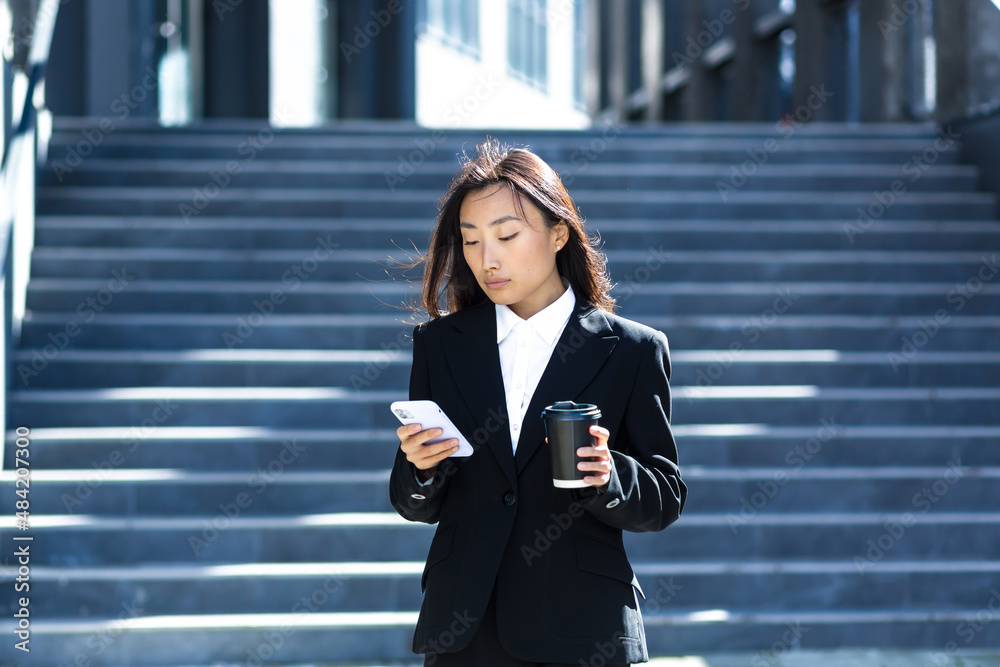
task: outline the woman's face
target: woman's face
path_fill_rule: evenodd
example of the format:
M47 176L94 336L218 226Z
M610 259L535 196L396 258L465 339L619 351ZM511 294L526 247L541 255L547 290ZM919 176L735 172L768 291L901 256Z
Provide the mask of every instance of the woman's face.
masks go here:
M494 303L509 306L521 319L527 319L555 301L565 290L556 268L556 250L566 245L568 230L563 221L551 229L546 226L541 211L518 194L526 220L521 217L507 184L496 184L466 194L460 207L460 224L465 259L480 286Z

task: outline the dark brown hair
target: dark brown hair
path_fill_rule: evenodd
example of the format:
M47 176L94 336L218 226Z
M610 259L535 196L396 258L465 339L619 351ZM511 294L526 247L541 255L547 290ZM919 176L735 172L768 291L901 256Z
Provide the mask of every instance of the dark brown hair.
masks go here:
M604 255L598 250L599 236L588 237L583 219L557 173L542 159L526 148L503 146L495 139L488 138L476 147L477 155L472 160L462 153L460 170L455 175L446 193L438 202L437 224L430 238L427 253L405 268L412 268L425 261L422 285L422 305L432 320L475 305L488 298L465 261L459 223L460 208L466 194L503 183L510 189L515 204L520 208L519 194L540 210L545 224L549 229L564 221L569 233L567 244L555 255L558 274L568 279L578 299L612 314L617 305L609 294L610 282ZM441 295L446 299L446 313L440 307ZM417 311L421 305L409 305L410 311Z

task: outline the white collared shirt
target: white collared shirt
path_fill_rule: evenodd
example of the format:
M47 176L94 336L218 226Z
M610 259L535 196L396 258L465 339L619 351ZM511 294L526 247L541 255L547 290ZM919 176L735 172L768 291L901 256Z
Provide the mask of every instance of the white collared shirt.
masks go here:
M567 278L560 277L566 290L557 300L526 320L522 319L506 305L496 304L497 342L506 397L506 402L512 446L515 452L528 406L536 387L558 341L575 308L577 298Z
M509 424L513 452L516 451L519 436L530 400L555 347L576 306L576 296L567 278L560 277L566 290L557 300L525 321L506 305L495 304L497 329L497 341L506 398L507 414L511 416ZM421 487L432 483L433 478L421 482L414 471L414 475Z

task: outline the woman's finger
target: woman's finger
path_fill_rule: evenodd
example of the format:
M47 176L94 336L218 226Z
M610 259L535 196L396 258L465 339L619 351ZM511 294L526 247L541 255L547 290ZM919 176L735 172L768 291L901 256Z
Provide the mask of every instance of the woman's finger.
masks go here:
M607 447L607 445L610 433L607 429L593 424L590 428L590 432L595 438L595 442L594 446L599 448L602 447Z
M592 447L590 446L586 446L577 449L577 455L581 457L598 457L606 460L611 458L609 449L605 446Z
M441 435L441 429L435 428L419 432L404 439L401 443L401 448L410 462L420 469L425 469L433 467L458 450L458 440L453 438L432 444L424 444L429 440Z
M588 476L584 477L584 481L589 484L593 486L603 486L608 483L610 479L610 475L608 474L606 475L602 475L598 477L592 476Z
M401 442L419 431L420 425L418 424L404 424L397 428L396 433L398 438Z
M434 467L457 450L457 444L451 445L446 443L441 446L445 447L438 452L424 457L416 461L411 460L417 468L425 469ZM438 445L427 446L437 449Z
M404 451L415 450L420 446L423 446L426 442L434 439L438 437L443 433L442 429L435 427L407 435L401 442Z

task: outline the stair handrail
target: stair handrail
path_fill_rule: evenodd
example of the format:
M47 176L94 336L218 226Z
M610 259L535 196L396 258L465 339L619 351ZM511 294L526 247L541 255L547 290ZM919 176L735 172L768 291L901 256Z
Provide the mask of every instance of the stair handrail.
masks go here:
M6 440L8 398L13 376L13 344L19 339L26 305L26 293L34 235L34 212L36 169L44 163L49 133L39 133L39 115L47 120L51 117L44 105L44 79L60 0L41 0L32 21L31 41L24 73L14 71L13 81L24 85L12 85L10 90L4 90L4 97L20 93L19 88L23 88L23 95L10 100L12 123L16 125L0 161L0 294L0 305L3 325L0 332L3 361L3 382L0 399L0 423L5 435L0 440L0 471L4 466L3 450Z

